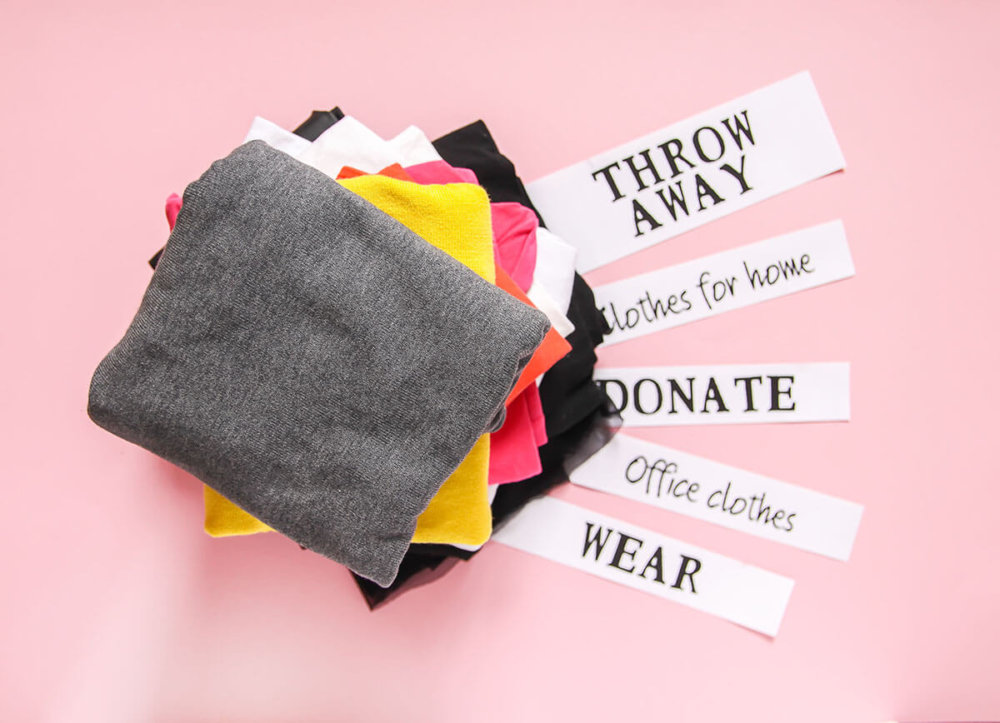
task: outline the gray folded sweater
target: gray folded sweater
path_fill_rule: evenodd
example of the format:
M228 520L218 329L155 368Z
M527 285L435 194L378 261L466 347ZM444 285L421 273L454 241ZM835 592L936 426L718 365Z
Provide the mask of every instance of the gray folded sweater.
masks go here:
M545 315L506 294L325 175L258 141L239 147L186 189L181 213L135 317L124 336L99 365L91 383L88 413L98 425L175 463L284 535L384 586L392 582L415 529L417 517L481 435L501 421L506 395L549 327Z

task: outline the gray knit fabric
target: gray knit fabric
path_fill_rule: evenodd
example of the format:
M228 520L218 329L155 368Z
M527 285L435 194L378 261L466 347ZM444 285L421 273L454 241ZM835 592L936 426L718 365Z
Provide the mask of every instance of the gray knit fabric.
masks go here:
M185 190L183 209L136 315L124 337L98 366L90 388L89 415L100 426L177 464L276 530L385 587L394 579L420 514L481 433L495 425L512 384L549 327L545 316L496 288L324 174L258 141L239 147Z

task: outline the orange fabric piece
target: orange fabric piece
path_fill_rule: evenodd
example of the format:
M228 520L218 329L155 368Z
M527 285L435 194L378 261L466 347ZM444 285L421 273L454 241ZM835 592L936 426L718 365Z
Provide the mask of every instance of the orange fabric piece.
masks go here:
M394 178L398 180L413 182L414 179L408 174L400 164L396 163L386 167L379 171L377 175L381 175ZM359 176L370 175L358 169L348 166L344 166L338 174L337 180L359 177Z

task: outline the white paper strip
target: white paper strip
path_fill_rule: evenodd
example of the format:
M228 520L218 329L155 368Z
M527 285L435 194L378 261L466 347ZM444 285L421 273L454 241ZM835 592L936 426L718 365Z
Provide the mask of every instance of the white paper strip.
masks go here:
M794 584L791 579L550 497L543 497L529 503L494 534L492 540L579 570L701 610L771 636L776 635Z
M571 474L571 481L579 485L621 496L746 533L844 561L849 558L864 509L861 505L619 433L604 447Z
M850 277L855 273L842 222L834 221L594 288L596 302L612 329L603 342L608 345Z
M551 230L579 248L578 268L583 273L792 188L844 168L845 162L810 75L804 72L556 172L528 185L526 190Z
M850 419L849 363L760 364L654 367L596 368L594 377L621 411L624 425L636 426L836 421L846 421Z

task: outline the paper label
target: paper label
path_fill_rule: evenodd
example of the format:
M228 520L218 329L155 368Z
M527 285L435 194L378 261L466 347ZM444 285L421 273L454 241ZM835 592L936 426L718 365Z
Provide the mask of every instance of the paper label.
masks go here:
M854 268L842 223L834 221L594 288L596 303L613 331L605 337L604 344L609 345L853 276Z
M526 190L551 230L579 248L578 270L586 272L802 184L844 168L845 162L810 75L804 72L556 172L528 185Z
M493 535L493 540L599 577L701 610L771 636L776 635L794 584L790 579L598 513L549 497L543 497L529 503Z
M624 426L645 426L832 421L846 421L850 419L849 363L760 364L595 368L594 377L621 411Z
M849 558L864 509L861 505L619 433L611 441L571 474L573 483L638 501L729 528L843 561Z

